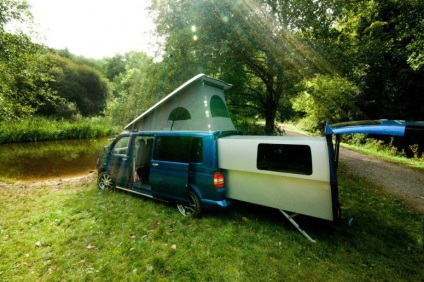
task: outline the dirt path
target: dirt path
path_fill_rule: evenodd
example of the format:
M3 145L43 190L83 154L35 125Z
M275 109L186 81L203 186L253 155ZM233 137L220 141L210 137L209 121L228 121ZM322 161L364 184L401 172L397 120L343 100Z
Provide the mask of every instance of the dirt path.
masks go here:
M420 171L412 169L396 164L358 153L347 149L341 148L339 158L341 163L345 164L351 173L369 179L372 183L377 183L386 191L396 195L403 199L420 212L424 213L424 173Z

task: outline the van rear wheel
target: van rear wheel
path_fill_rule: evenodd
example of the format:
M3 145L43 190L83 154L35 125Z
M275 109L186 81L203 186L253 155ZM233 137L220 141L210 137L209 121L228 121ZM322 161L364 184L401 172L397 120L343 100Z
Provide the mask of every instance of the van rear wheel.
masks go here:
M107 172L101 172L98 176L97 182L99 189L104 190L112 190L113 188L113 184L112 180L110 176Z
M187 205L182 205L178 204L177 207L179 211L182 215L187 216L197 217L201 214L202 210L200 203L200 201L196 193L192 191L190 191L189 194L190 199L190 203Z

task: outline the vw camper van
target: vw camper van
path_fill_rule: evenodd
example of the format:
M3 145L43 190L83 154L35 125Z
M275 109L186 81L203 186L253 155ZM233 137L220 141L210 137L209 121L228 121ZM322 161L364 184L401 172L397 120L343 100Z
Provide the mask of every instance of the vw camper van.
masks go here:
M313 241L294 221L293 217L299 214L337 222L340 218L340 207L338 197L337 168L341 134L359 133L404 136L407 129L424 128L423 122L388 121L384 120L355 122L331 126L327 125L324 137L264 136L245 136L236 130L228 113L223 92L232 86L201 73L185 83L125 127L126 131L119 135L109 146L105 147L97 162L98 176L98 187L103 190L115 188L152 198L176 203L179 211L184 215L198 216L203 209L225 210L236 200L279 209L284 215L304 236Z

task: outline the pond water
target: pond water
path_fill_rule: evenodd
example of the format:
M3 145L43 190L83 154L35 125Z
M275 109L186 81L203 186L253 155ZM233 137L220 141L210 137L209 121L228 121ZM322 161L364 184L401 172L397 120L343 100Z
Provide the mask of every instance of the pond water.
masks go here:
M67 177L86 174L95 169L97 159L103 147L112 141L105 138L91 140L72 140L45 142L10 144L0 145L0 176L14 179L27 181L36 180Z

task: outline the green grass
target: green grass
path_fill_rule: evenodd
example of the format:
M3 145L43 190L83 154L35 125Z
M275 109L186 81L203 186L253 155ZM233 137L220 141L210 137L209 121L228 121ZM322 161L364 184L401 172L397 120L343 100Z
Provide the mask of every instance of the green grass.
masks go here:
M312 244L296 231L278 211L248 204L240 204L226 212L208 212L200 219L184 218L177 211L176 206L120 192L102 192L97 189L93 179L77 184L32 187L18 183L0 186L0 201L2 209L0 220L0 281L9 281L224 281L374 281L422 281L424 260L421 215L407 207L404 203L362 179L350 175L341 166L340 179L340 196L344 217L343 222L336 226L323 221L301 216L296 218L302 227L319 242ZM353 217L352 225L346 224Z
M75 121L65 120L58 120L43 118L37 118L9 123L4 122L0 123L0 144L9 143L29 142L58 140L75 139L82 139L98 137L103 137L117 134L121 130L115 126L110 125L104 118L98 117L93 118L81 118Z

